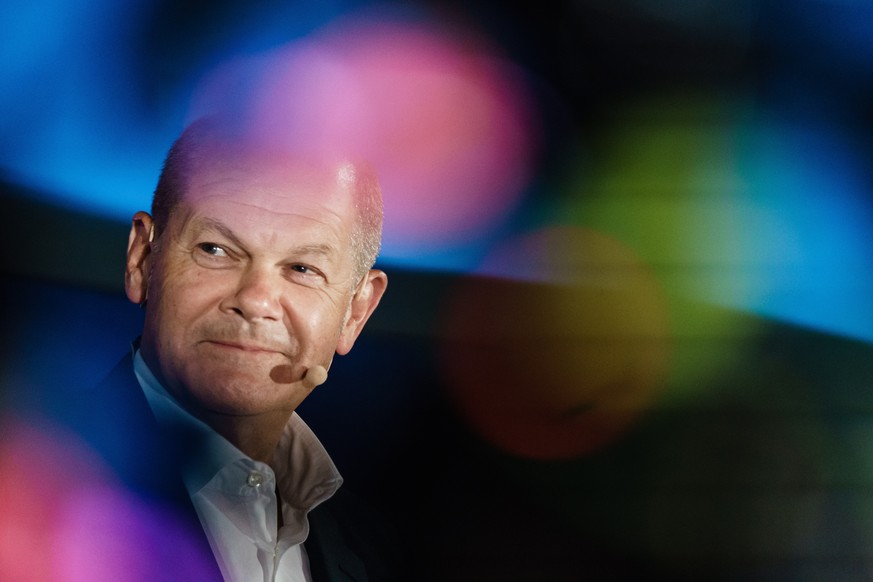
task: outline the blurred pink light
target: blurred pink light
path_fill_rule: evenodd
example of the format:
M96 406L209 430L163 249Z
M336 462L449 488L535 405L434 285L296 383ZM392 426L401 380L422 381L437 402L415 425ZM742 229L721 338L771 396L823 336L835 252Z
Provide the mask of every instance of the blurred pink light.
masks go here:
M120 580L136 581L167 580L207 580L212 570L211 557L202 552L193 531L173 513L139 498L123 487L101 460L73 435L54 426L29 419L8 417L0 419L4 437L0 445L0 578L21 582L59 580L72 582Z
M242 88L240 122L260 138L290 149L302 149L311 152L351 152L373 165L381 178L385 203L385 248L408 254L418 248L429 249L475 239L497 224L515 206L528 179L536 131L524 77L475 39L446 34L425 26L373 21L344 21L259 59L229 63L210 77L196 101L194 113L225 109L232 87Z

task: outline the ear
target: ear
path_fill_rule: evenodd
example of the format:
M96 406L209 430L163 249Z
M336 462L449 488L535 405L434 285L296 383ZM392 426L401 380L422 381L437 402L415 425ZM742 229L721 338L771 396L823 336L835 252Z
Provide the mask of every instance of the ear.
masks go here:
M387 287L387 275L381 270L371 269L358 287L352 299L348 315L342 329L336 352L340 355L344 355L350 351L354 343L361 332L365 324L378 305Z
M149 262L151 254L151 242L154 236L154 223L152 218L148 213L140 211L133 216L131 230L129 236L125 277L125 289L127 296L133 303L142 304L147 298L149 270Z

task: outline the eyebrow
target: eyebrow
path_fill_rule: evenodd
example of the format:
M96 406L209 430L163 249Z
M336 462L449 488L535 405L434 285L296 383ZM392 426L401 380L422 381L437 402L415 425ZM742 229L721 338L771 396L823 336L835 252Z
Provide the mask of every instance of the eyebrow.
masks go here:
M200 234L208 230L213 230L230 240L232 243L241 248L246 248L242 242L234 233L232 229L220 221L213 218L206 217L202 217L196 220L194 229L195 233ZM334 248L330 245L323 243L316 243L299 246L292 250L295 256L316 255L332 258L334 254Z
M304 245L295 249L295 254L304 255L312 254L317 255L332 256L334 249L330 245L324 244L310 244L308 245Z
M195 224L195 233L200 234L204 231L209 230L213 230L217 232L228 239L236 245L240 247L245 247L242 243L230 228L221 222L211 218L205 217L203 218L199 218Z

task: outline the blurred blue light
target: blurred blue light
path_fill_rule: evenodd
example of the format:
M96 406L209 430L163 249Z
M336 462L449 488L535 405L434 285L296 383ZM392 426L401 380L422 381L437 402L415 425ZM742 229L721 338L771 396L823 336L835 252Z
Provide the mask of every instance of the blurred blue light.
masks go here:
M873 293L873 208L869 193L869 176L859 158L860 152L849 135L825 124L782 122L752 127L740 171L747 183L747 202L779 218L785 228L779 241L772 233L748 231L746 245L750 252L766 250L777 244L788 250L776 263L762 263L760 276L768 281L767 291L734 306L767 316L830 332L873 341L873 310L869 309L869 300Z
M800 2L786 1L775 3L773 7L774 18L778 18L781 25L774 28L774 32L786 43L793 46L808 57L813 57L813 53L824 53L822 61L833 67L841 68L861 64L870 66L873 55L873 35L870 30L873 25L873 4L863 0L805 0Z
M136 0L120 3L109 0L38 0L34 2L7 4L2 17L4 42L0 50L0 74L4 87L0 94L4 115L0 124L0 175L7 181L38 192L55 204L126 221L134 211L148 207L164 154L185 123L191 92L207 68L223 59L267 48L303 34L360 2L296 3L265 1L243 8L244 19L225 24L211 54L203 56L186 78L162 88L149 87L141 69L144 31L159 4L151 0ZM162 103L149 102L148 91L161 93Z
M0 97L5 114L0 131L0 161L5 179L43 193L54 203L120 218L148 200L163 149L176 129L165 123L163 127L136 105L137 70L132 64L134 55L130 32L136 26L147 1L118 3L107 0L77 2L44 0L36 3L17 3L7 8L4 31L15 31L12 41L0 56L0 70L6 86Z

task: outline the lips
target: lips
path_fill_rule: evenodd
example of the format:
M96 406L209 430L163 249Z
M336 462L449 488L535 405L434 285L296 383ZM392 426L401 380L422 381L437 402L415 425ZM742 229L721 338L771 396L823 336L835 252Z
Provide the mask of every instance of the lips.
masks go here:
M205 340L205 343L222 348L257 354L255 353L280 354L284 353L276 348L255 343L244 342L225 340Z

